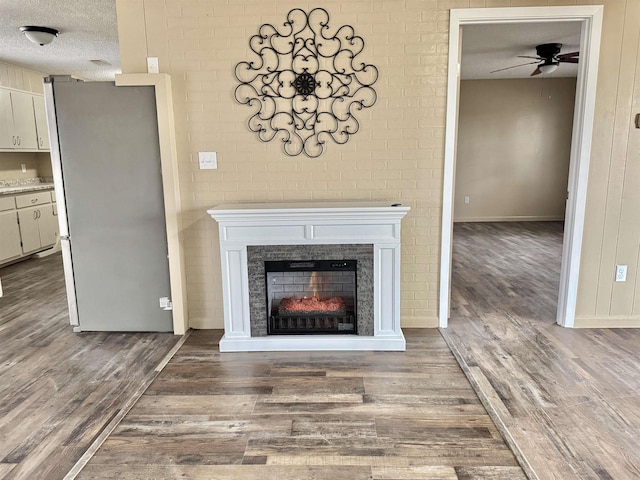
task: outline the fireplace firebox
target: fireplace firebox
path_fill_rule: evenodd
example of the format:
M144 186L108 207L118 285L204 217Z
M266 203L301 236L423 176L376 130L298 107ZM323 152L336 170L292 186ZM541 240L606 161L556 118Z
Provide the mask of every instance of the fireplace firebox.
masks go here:
M357 314L356 309L357 281L357 260L295 260L293 261L265 261L266 301L268 317L267 328L267 335L306 334L357 334Z

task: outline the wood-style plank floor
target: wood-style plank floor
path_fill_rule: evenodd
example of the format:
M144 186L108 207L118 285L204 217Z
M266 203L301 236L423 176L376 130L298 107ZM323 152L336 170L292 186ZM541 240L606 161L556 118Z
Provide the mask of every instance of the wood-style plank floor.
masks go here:
M60 253L41 259L32 259L0 269L4 293L0 301L0 479L42 479L53 480L63 478L103 429L120 410L180 338L171 334L73 333L69 323Z
M297 480L486 479L518 480L526 478L437 330L407 330L407 352L304 352L220 353L217 345L222 332L202 330L194 331L77 478L143 479L154 478Z
M531 223L463 223L455 225L452 288L452 308L449 326L443 333L496 422L513 446L530 477L544 479L640 479L640 329L565 329L555 324L555 318L561 256L562 223Z

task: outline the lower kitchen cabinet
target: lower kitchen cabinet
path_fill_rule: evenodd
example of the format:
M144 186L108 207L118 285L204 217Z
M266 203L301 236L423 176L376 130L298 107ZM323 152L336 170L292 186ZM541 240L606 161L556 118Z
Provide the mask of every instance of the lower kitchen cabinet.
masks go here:
M16 210L11 210L13 211L0 212L0 263L16 258L22 255L23 253L21 246L21 239Z
M54 245L57 241L59 234L56 204L52 202L52 190L45 190L37 192L21 194L14 196L0 196L0 264L25 257L31 254L45 249Z
M56 243L58 233L57 218L54 216L52 204L48 204L39 206L17 210L20 224L20 232L22 240L22 253L27 254Z

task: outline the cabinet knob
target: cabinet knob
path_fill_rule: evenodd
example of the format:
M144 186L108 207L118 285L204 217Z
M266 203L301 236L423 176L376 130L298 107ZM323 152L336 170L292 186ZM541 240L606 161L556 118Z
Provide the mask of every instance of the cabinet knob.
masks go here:
M31 203L36 203L38 199L37 198L33 198L32 200L31 198Z
M16 135L12 136L12 143L15 147L16 143L16 136L14 136Z
M21 140L20 136L17 136L17 145L20 146L21 144Z

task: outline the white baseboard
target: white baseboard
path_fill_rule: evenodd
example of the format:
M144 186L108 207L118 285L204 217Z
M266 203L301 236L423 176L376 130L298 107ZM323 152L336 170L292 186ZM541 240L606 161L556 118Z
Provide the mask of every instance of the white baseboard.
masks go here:
M516 222L539 221L564 221L564 216L488 216L486 217L458 217L454 218L454 223L471 222Z
M623 316L601 317L580 317L576 316L574 320L574 328L640 328L640 316L634 315L632 316Z

